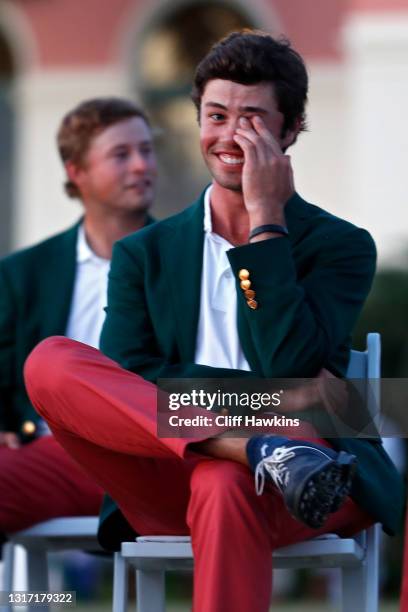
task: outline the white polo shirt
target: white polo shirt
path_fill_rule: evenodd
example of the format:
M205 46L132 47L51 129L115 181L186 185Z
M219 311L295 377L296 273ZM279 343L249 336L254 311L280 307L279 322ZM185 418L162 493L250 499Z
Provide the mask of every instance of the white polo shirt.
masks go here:
M108 274L110 266L110 260L104 259L96 255L91 249L87 243L83 226L82 224L78 231L76 254L76 273L70 311L65 335L70 338L85 343L99 349L99 339L105 316L105 309L107 302L107 294Z
M242 350L237 329L237 303L236 282L227 257L226 252L235 247L222 237L212 231L210 197L212 186L207 189L204 198L204 240L199 322L196 342L195 363L208 366L249 371L251 369Z

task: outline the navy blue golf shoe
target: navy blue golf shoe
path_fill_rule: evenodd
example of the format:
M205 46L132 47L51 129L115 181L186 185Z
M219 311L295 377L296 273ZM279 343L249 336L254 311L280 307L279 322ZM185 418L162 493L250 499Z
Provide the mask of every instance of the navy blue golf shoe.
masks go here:
M356 468L356 457L343 451L338 452L318 444L269 435L252 437L247 443L247 455L251 466L255 473L256 490L259 495L263 492L266 479L270 479L281 492L288 510L297 519L312 528L320 528L325 522L330 514L337 511L350 493L352 481Z

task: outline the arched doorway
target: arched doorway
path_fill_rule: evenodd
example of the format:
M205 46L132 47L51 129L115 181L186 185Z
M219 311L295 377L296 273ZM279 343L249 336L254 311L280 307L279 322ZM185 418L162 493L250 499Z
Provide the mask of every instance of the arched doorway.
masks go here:
M200 154L196 114L195 109L190 99L191 84L196 65L214 43L229 32L255 26L241 10L226 4L209 2L201 2L192 4L186 4L170 11L144 33L138 65L140 71L137 76L137 89L143 105L160 133L158 137L158 148L160 175L158 200L156 211L161 216L166 216L182 209L198 195L200 191L209 181L209 176Z
M13 201L13 177L14 137L14 116L11 95L11 88L14 72L14 67L9 47L0 30L0 255L4 254L11 248L11 236Z

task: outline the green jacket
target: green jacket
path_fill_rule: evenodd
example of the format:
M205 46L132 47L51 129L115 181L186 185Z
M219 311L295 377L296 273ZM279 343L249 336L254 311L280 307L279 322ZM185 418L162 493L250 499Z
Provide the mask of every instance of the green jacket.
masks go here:
M0 429L18 432L27 440L35 437L35 430L29 435L24 433L24 424L28 423L37 424L40 418L31 405L26 392L23 379L23 365L31 350L43 339L49 336L65 334L70 308L76 269L76 247L79 222L71 228L34 246L8 256L0 261Z
M24 362L34 347L42 340L49 336L65 334L69 316L76 271L76 253L78 229L82 220L72 227L38 244L12 254L0 260L0 430L17 431L26 442L35 438L37 433L36 428L40 418L33 408L26 393L23 377ZM26 423L36 426L30 434L24 433ZM146 225L153 223L153 219L148 216Z
M203 246L203 197L183 212L121 240L115 245L110 273L107 316L101 338L101 350L124 367L154 382L161 377L203 378L252 376L274 378L315 376L323 366L341 376L346 372L351 346L351 333L370 288L375 269L375 245L367 232L308 203L296 193L287 204L285 211L289 236L236 247L228 252L229 261L237 282L238 304L237 326L242 348L253 372L220 369L194 364L194 358L199 312ZM394 532L399 525L402 508L402 488L399 476L379 441L348 439L335 441L338 448L345 448L358 456L358 472L352 494L356 501L382 523L386 532ZM249 308L239 287L238 272L242 268L249 268L259 305L255 311ZM106 544L104 525L109 524L109 539L112 544L115 528L111 513L116 507L108 501L101 516L101 543Z

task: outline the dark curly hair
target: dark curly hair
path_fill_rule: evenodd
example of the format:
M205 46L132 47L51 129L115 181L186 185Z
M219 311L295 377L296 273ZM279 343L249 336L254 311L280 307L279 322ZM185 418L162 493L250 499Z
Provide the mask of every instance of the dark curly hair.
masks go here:
M279 110L284 116L283 132L294 127L296 121L300 119L301 123L301 130L306 130L305 111L308 89L308 75L303 59L291 46L289 41L283 38L277 39L263 32L251 30L244 30L240 32L233 32L215 44L201 61L196 69L191 96L199 115L202 96L207 82L214 79L223 79L246 85L250 85L262 82L270 82L273 86Z

